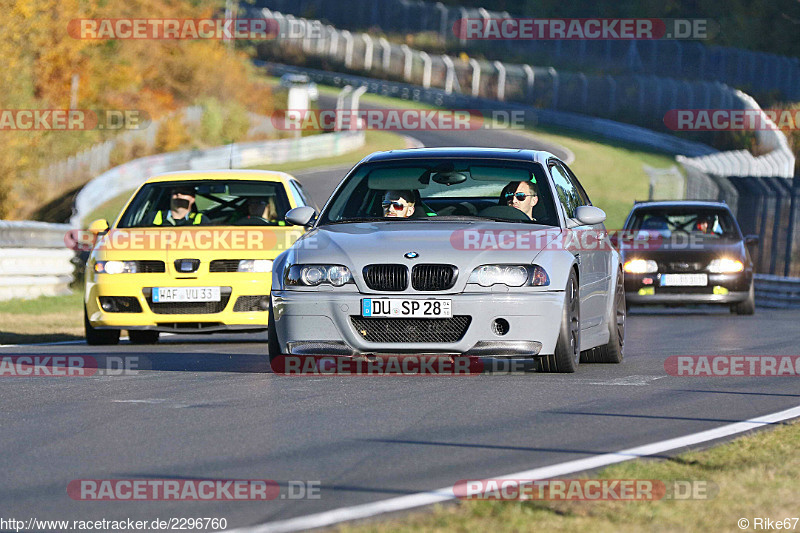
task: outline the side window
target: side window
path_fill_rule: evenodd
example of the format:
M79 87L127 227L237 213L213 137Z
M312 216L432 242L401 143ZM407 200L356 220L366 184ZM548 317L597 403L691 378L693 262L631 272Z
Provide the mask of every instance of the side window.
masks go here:
M555 185L557 196L563 207L567 217L572 218L577 207L583 204L578 192L563 169L558 166L555 162L551 161L549 167Z
M581 199L581 205L592 205L592 204L585 190L569 167L565 164L560 164L559 167L563 169L565 174L569 176L570 180L577 191L580 199Z
M306 198L299 183L294 180L290 179L288 181L290 191L294 199L294 203L298 206L311 205Z

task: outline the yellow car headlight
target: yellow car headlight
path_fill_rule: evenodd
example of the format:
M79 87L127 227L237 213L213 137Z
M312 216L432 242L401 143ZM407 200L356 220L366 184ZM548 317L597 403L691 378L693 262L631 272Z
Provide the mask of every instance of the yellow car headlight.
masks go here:
M708 271L712 273L736 273L744 270L744 264L738 260L727 258L719 258L711 261L707 268Z
M658 266L656 262L652 260L637 259L633 259L625 262L623 269L626 273L641 274L650 273L654 273L658 271Z

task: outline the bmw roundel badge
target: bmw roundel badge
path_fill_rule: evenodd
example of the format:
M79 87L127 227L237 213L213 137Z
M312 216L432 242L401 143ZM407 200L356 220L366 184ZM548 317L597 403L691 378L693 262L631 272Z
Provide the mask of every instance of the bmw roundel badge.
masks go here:
M409 252L405 254L404 253L404 257L408 259L415 259L419 257L419 254L416 252Z

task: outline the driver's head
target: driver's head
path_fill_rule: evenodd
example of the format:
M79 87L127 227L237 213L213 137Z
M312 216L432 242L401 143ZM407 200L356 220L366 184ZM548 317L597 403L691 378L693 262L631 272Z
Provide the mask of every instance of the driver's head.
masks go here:
M383 211L385 217L389 217L406 218L412 216L415 210L415 196L412 190L390 190L384 195L382 203Z
M170 206L172 211L183 210L189 210L195 202L195 191L193 187L189 186L176 186L171 189L171 193Z
M533 219L533 208L538 202L538 189L536 185L529 181L514 181L505 186L501 194L501 198L506 204L515 208L525 213L529 218Z
M705 215L707 216L699 216L696 223L696 227L698 231L705 233L712 231L714 221L712 216Z
M262 217L267 218L265 215L269 204L267 198L263 197L251 197L247 199L246 206L248 216L255 217Z

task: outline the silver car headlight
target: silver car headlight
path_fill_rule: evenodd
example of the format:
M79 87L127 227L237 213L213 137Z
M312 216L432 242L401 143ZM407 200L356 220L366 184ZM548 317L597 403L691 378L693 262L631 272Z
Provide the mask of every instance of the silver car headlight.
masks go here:
M111 260L109 261L99 261L95 263L94 269L96 273L112 274L133 273L137 273L137 261L123 261Z
M287 270L285 278L285 282L287 286L307 286L311 287L326 283L338 287L353 282L352 274L347 267L339 265L293 265Z
M526 286L544 286L549 285L549 277L544 268L538 265L483 265L474 269L470 276L468 283L474 283L482 286L487 287L497 284L502 284L515 287Z
M264 273L272 272L273 261L260 259L261 260L240 260L238 265L237 272Z

